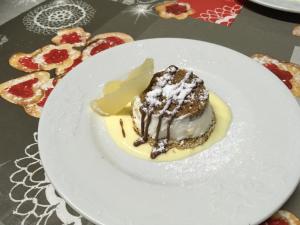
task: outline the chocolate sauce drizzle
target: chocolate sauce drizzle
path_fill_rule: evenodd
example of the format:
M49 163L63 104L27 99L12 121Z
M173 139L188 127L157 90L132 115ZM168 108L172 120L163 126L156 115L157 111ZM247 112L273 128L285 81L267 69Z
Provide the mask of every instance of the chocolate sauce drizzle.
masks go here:
M140 146L148 141L148 134L149 126L151 122L153 113L159 109L158 116L159 114L159 120L156 129L156 134L154 140L153 148L150 157L154 159L161 154L165 153L169 150L170 130L171 125L174 119L176 114L182 105L185 99L193 90L198 84L202 84L204 82L199 78L192 79L193 72L186 72L185 76L178 82L172 83L175 75L179 69L175 66L171 65L164 71L162 76L154 77L151 82L150 86L156 81L154 88L162 90L165 86L170 85L177 85L174 93L170 93L164 97L163 103L161 99L162 97L162 92L159 94L153 94L152 99L147 99L147 94L149 98L149 93L155 89L147 90L146 99L143 103L139 110L141 114L141 123L140 125L141 129L140 131L141 137L134 142L134 146ZM165 116L168 120L167 127L167 137L159 139L162 121ZM176 106L170 110L172 103Z
M124 128L123 120L121 118L119 122L120 124L123 138L127 137L126 136L126 134Z

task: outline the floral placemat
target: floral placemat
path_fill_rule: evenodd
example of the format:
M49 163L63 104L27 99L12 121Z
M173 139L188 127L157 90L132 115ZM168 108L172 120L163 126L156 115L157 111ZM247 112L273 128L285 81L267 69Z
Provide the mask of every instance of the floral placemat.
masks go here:
M300 98L300 67L297 63L297 46L300 39L296 26L300 21L295 14L286 14L285 19L280 21L279 12L261 8L248 2L233 0L216 0L212 1L188 0L171 1L143 0L54 0L41 4L0 27L0 97L0 123L3 133L1 138L0 159L0 224L8 225L23 224L71 224L78 225L91 223L73 210L58 194L45 175L39 156L37 141L37 126L43 107L56 84L71 70L87 58L113 47L131 41L156 37L180 37L207 41L226 46L246 54L273 72L291 91L296 98ZM297 220L288 211L300 217L299 188L284 207L287 211L281 211L263 224L279 224L280 220ZM292 54L295 60L291 63Z

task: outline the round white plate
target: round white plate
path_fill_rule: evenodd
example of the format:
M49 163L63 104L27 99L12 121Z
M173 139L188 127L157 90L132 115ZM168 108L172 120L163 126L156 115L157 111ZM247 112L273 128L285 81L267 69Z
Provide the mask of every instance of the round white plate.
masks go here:
M253 225L263 220L276 210L287 200L299 181L300 169L299 159L300 155L300 112L299 107L287 88L265 68L249 58L232 50L216 45L199 41L180 39L151 39L120 45L88 59L73 70L60 82L51 95L43 112L39 127L39 145L42 162L49 178L59 193L78 211L97 224L110 225L193 225L201 224L212 225ZM90 101L100 95L103 84L109 80L121 78L131 69L141 64L147 56L155 59L155 72L172 64L193 70L203 78L207 87L218 94L230 105L233 115L233 120L227 137L206 151L180 161L160 163L138 159L119 149L108 134L100 117L89 108Z
M280 10L285 11L297 13L300 13L300 0L249 0L265 6L268 7Z

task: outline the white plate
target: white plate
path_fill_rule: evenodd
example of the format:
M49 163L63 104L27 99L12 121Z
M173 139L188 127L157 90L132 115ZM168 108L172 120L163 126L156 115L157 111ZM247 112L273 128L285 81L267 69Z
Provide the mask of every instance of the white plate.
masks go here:
M51 95L44 110L39 126L39 143L41 159L48 176L58 191L73 207L95 223L109 225L195 225L199 224L212 225L244 225L255 224L263 220L276 210L287 200L299 181L300 135L300 112L299 107L287 88L273 75L266 69L246 56L221 46L199 41L180 39L150 39L123 45L113 48L86 60L77 67L60 82ZM180 161L160 163L138 159L119 149L106 132L103 122L89 107L90 101L100 95L102 85L107 81L119 78L131 69L142 63L146 57L154 57L156 71L173 64L193 70L205 80L206 86L217 93L230 105L233 115L231 127L226 138L205 151Z
M284 11L299 13L300 13L300 0L249 0L265 6L268 7Z

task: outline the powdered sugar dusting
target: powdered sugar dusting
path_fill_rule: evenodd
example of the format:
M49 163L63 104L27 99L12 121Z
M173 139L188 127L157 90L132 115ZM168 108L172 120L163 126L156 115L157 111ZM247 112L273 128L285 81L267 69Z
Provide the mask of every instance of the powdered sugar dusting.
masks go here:
M208 91L206 89L204 90L203 91L203 95L200 95L199 98L201 102L204 101L206 101L208 99L209 95Z
M145 97L147 105L147 108L143 107L143 111L153 111L153 107L161 106L161 105L165 104L163 108L159 113L161 115L165 113L172 115L176 114L176 113L184 102L188 95L190 100L195 96L191 91L200 83L204 81L198 77L194 77L188 84L188 81L193 74L192 71L187 71L184 77L180 82L172 84L171 81L173 78L173 74L177 72L178 68L174 66L169 66L164 72L164 74L156 79L156 84L153 89L148 92ZM200 101L205 101L208 97L208 92L205 90L201 96L200 94ZM172 110L172 112L166 110L170 107L171 103L175 103L176 105L175 109ZM163 100L160 100L162 96Z
M150 103L151 106L159 106L163 103L157 99L159 98L157 97L161 96L162 92L162 88L159 87L147 93L146 97L146 101Z
M153 147L152 153L156 153L165 151L165 147L167 143L167 139L162 139L160 140L159 140L156 147L154 149Z

